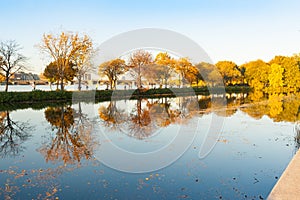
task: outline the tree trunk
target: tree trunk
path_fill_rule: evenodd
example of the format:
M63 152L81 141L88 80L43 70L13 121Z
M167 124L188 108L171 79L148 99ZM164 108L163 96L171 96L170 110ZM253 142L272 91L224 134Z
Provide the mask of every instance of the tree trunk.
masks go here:
M8 92L8 90L9 78L10 77L6 76L5 81L5 92Z
M110 87L112 91L113 88L113 80L110 80Z
M167 82L168 84L167 80L169 79L165 78L165 88L167 88Z
M62 76L60 81L62 81L60 83L61 91L65 90L64 89L64 80Z
M81 91L81 79L82 79L80 74L78 77L78 90Z
M140 90L142 84L141 83L141 66L138 66L138 78L137 85Z

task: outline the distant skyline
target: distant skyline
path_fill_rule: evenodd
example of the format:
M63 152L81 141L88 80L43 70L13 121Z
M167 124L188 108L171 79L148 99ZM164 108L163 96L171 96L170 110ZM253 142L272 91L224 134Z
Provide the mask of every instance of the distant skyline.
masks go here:
M276 55L284 55L289 56L300 52L300 1L296 0L187 0L140 1L134 0L121 1L105 0L101 1L91 0L82 1L76 0L71 1L45 0L1 0L0 22L1 26L0 40L16 40L23 48L22 53L29 58L28 66L32 72L41 73L50 60L41 54L35 46L40 43L44 33L58 33L63 30L88 34L93 40L96 46L116 35L131 30L143 28L159 28L171 30L185 35L199 44L208 54L214 62L221 60L231 60L239 64L258 59L268 61Z

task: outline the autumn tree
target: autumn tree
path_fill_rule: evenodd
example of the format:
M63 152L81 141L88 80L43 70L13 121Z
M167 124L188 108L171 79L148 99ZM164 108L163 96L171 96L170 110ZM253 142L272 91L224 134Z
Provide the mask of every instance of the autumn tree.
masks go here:
M296 55L291 57L281 56L275 56L270 62L269 61L270 65L275 64L279 65L284 69L283 74L283 87L288 91L296 91L300 84L300 61L298 56Z
M262 60L255 60L257 61L253 61L243 64L242 66L245 70L244 75L245 73L245 79L249 86L255 89L256 90L262 90L267 86L269 78L270 66L270 65L266 63Z
M128 69L127 65L126 65L124 60L120 59L116 59L102 63L99 67L99 68L98 72L100 76L105 76L108 78L111 90L112 89L116 89L116 84L118 79L120 75L124 74Z
M187 83L188 81L191 85L193 81L197 79L196 78L197 73L199 73L198 69L190 62L188 58L179 58L176 63L175 66L176 71L180 74L181 84Z
M58 89L59 83L61 79L58 64L57 66L56 62L51 62L49 65L48 64L44 70L44 71L43 75L48 79L50 83L52 83L56 82L57 89ZM63 80L66 81L72 81L74 78L77 72L77 70L75 67L74 69L74 65L71 61L67 66L65 66L63 74Z
M136 78L137 82L137 87L140 88L142 87L142 79L145 75L149 69L148 67L153 63L153 59L151 53L144 50L138 50L132 54L129 60L129 65L131 69L131 75L132 75Z
M76 77L78 81L78 88L79 92L81 90L82 80L85 74L93 71L94 70L92 61L91 60L94 53L93 44L90 40L88 43L87 41L85 46L84 46L82 51L80 51L73 61L74 64L76 69ZM85 37L87 37L86 35ZM88 38L87 39L88 41Z
M234 82L236 82L239 76L240 77L241 75L239 70L238 69L238 65L231 61L220 61L215 64L215 65L218 69L224 80L224 83L225 85L234 84Z
M154 72L157 77L160 81L161 86L163 83L167 89L168 81L172 75L173 71L174 73L175 60L171 58L171 56L166 52L164 53L158 53L154 61L156 65L154 67Z
M269 87L268 88L270 92L276 92L274 93L280 92L280 88L282 88L284 83L283 81L283 77L284 69L282 66L274 63L275 64L272 64L270 68L271 68L270 72L268 76L269 83Z
M57 66L60 82L61 90L65 89L64 88L64 80L66 69L69 65L70 62L76 65L80 65L78 60L87 58L88 53L89 54L92 44L91 39L86 35L80 37L76 32L76 34L69 32L62 32L60 35L46 34L43 35L42 43L39 45L41 51L49 55L53 59ZM83 59L81 64L84 63Z
M12 40L8 40L10 41L1 42L0 45L0 75L1 73L3 77L4 75L5 85L5 93L6 91L7 93L8 89L9 82L12 76L21 69L24 68L26 57L19 53L21 49L20 45L14 41Z
M221 76L216 66L210 63L205 62L201 62L195 65L199 72L198 77L199 80L205 81L204 85L210 85L212 86L219 85L223 84L223 81Z

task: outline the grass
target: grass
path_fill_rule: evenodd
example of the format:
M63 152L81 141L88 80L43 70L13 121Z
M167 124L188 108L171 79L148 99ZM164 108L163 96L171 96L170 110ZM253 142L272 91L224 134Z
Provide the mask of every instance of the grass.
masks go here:
M210 93L219 93L223 91L222 88L214 88L210 90L206 87L202 87L196 88L167 88L143 90L114 90L116 91L108 90L97 90L94 97L88 97L85 95L93 94L86 91L79 92L65 91L44 91L38 90L27 92L0 92L0 110L2 110L6 107L27 107L29 106L38 108L46 104L57 103L61 102L64 103L72 103L73 96L76 96L76 100L89 101L94 101L98 102L103 101L108 101L112 99L127 99L150 98L167 97L184 96L196 94L208 95ZM231 93L239 93L243 92L245 93L250 91L250 87L238 86L231 86L226 88L226 92Z

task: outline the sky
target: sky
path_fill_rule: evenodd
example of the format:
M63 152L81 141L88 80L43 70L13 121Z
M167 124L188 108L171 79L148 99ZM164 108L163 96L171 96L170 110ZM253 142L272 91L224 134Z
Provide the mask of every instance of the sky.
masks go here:
M22 52L28 59L27 68L36 73L42 72L51 59L42 54L36 46L41 42L43 34L48 33L58 34L62 31L71 31L90 35L96 47L112 37L121 33L142 28L156 28L165 29L177 32L186 36L202 47L210 57L214 63L221 60L230 60L235 62L239 65L252 60L262 59L269 62L275 55L291 56L295 53L300 53L300 0L150 0L146 1L140 0L69 0L0 0L1 7L0 16L0 41L14 40L23 47Z

